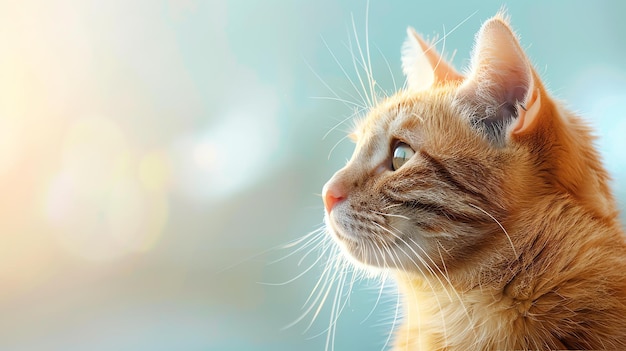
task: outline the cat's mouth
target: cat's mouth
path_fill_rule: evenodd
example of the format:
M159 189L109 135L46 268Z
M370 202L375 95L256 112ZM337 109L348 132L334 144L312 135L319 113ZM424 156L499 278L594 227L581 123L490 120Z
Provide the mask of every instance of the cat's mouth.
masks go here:
M325 217L326 224L329 231L334 240L343 247L348 254L361 263L370 266L382 268L393 268L398 266L400 257L405 256L404 252L411 250L410 246L411 239L396 230L388 228L389 224L383 224L371 218L367 220L352 217L340 211L333 211Z
M333 213L326 215L325 219L326 225L330 232L336 240L342 241L346 241L352 243L357 243L362 240L359 236L354 234L353 231L349 230L352 226L349 219L345 218L345 216L337 215L335 210Z
M410 271L420 274L434 270L433 266L439 263L436 244L438 241L433 237L440 237L430 232L425 228L416 229L415 221L409 221L406 216L395 214L383 213L379 211L362 211L358 214L344 212L348 208L336 207L330 214L326 213L325 220L328 231L336 243L340 245L349 257L360 264L373 268L398 269L405 271ZM436 207L421 203L416 203L411 205L422 210L426 215L431 212L441 210ZM371 214L363 214L366 212L371 212Z

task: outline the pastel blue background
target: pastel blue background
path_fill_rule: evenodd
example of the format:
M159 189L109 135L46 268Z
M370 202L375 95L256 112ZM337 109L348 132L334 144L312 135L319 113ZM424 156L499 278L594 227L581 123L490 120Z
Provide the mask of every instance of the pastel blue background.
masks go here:
M323 350L330 309L325 307L309 331L305 332L310 316L291 328L281 329L302 315L302 307L321 272L321 264L287 285L315 260L315 252L298 266L302 253L271 264L291 251L276 248L320 227L323 211L320 195L322 184L348 159L353 146L344 138L349 122L325 134L354 111L348 106L324 97L335 97L326 84L345 100L356 94L334 57L356 79L347 43L356 41L351 20L363 45L367 28L374 76L382 90L393 91L392 75L401 86L400 48L409 24L427 36L448 33L444 51L459 68L467 66L474 35L482 23L505 4L524 46L552 92L593 124L622 209L626 200L626 65L626 4L622 1L370 1L368 27L365 1L137 1L0 1L0 228L0 350ZM339 321L334 344L336 350L381 350L394 314L395 294L386 290L380 301L377 281L357 281Z

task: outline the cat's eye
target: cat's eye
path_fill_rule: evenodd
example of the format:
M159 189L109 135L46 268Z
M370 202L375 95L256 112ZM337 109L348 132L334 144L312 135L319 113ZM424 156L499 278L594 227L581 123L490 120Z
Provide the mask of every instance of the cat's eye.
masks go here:
M400 142L395 147L393 151L392 164L392 168L394 171L398 169L404 165L415 153L413 149L408 145L404 143Z

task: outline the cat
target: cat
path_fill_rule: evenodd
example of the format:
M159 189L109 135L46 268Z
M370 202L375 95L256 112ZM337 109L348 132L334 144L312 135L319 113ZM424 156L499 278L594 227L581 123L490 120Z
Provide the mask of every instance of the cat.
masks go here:
M402 67L407 79L406 87L373 107L351 136L357 145L351 159L322 187L326 226L336 244L357 265L388 271L397 281L404 318L394 335L393 350L614 349L626 349L626 243L607 174L594 147L592 131L582 119L550 96L526 55L504 11L485 22L477 34L469 72L462 75L410 27L402 53Z

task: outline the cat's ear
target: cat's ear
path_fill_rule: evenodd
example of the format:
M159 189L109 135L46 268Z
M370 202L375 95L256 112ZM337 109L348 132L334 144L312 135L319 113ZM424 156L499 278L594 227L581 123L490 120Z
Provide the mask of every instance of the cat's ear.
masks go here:
M498 14L484 24L477 35L475 47L472 56L472 66L470 74L459 90L460 96L473 107L474 123L500 141L504 141L506 131L516 134L521 134L532 128L536 121L541 105L540 92L532 66L521 47L516 36L510 28L507 21L502 14Z
M407 80L407 86L410 90L419 91L430 88L435 82L439 82L451 80L462 80L463 78L459 73L440 56L433 45L429 45L412 27L407 27L407 34L408 36L403 45L402 52L402 68Z

